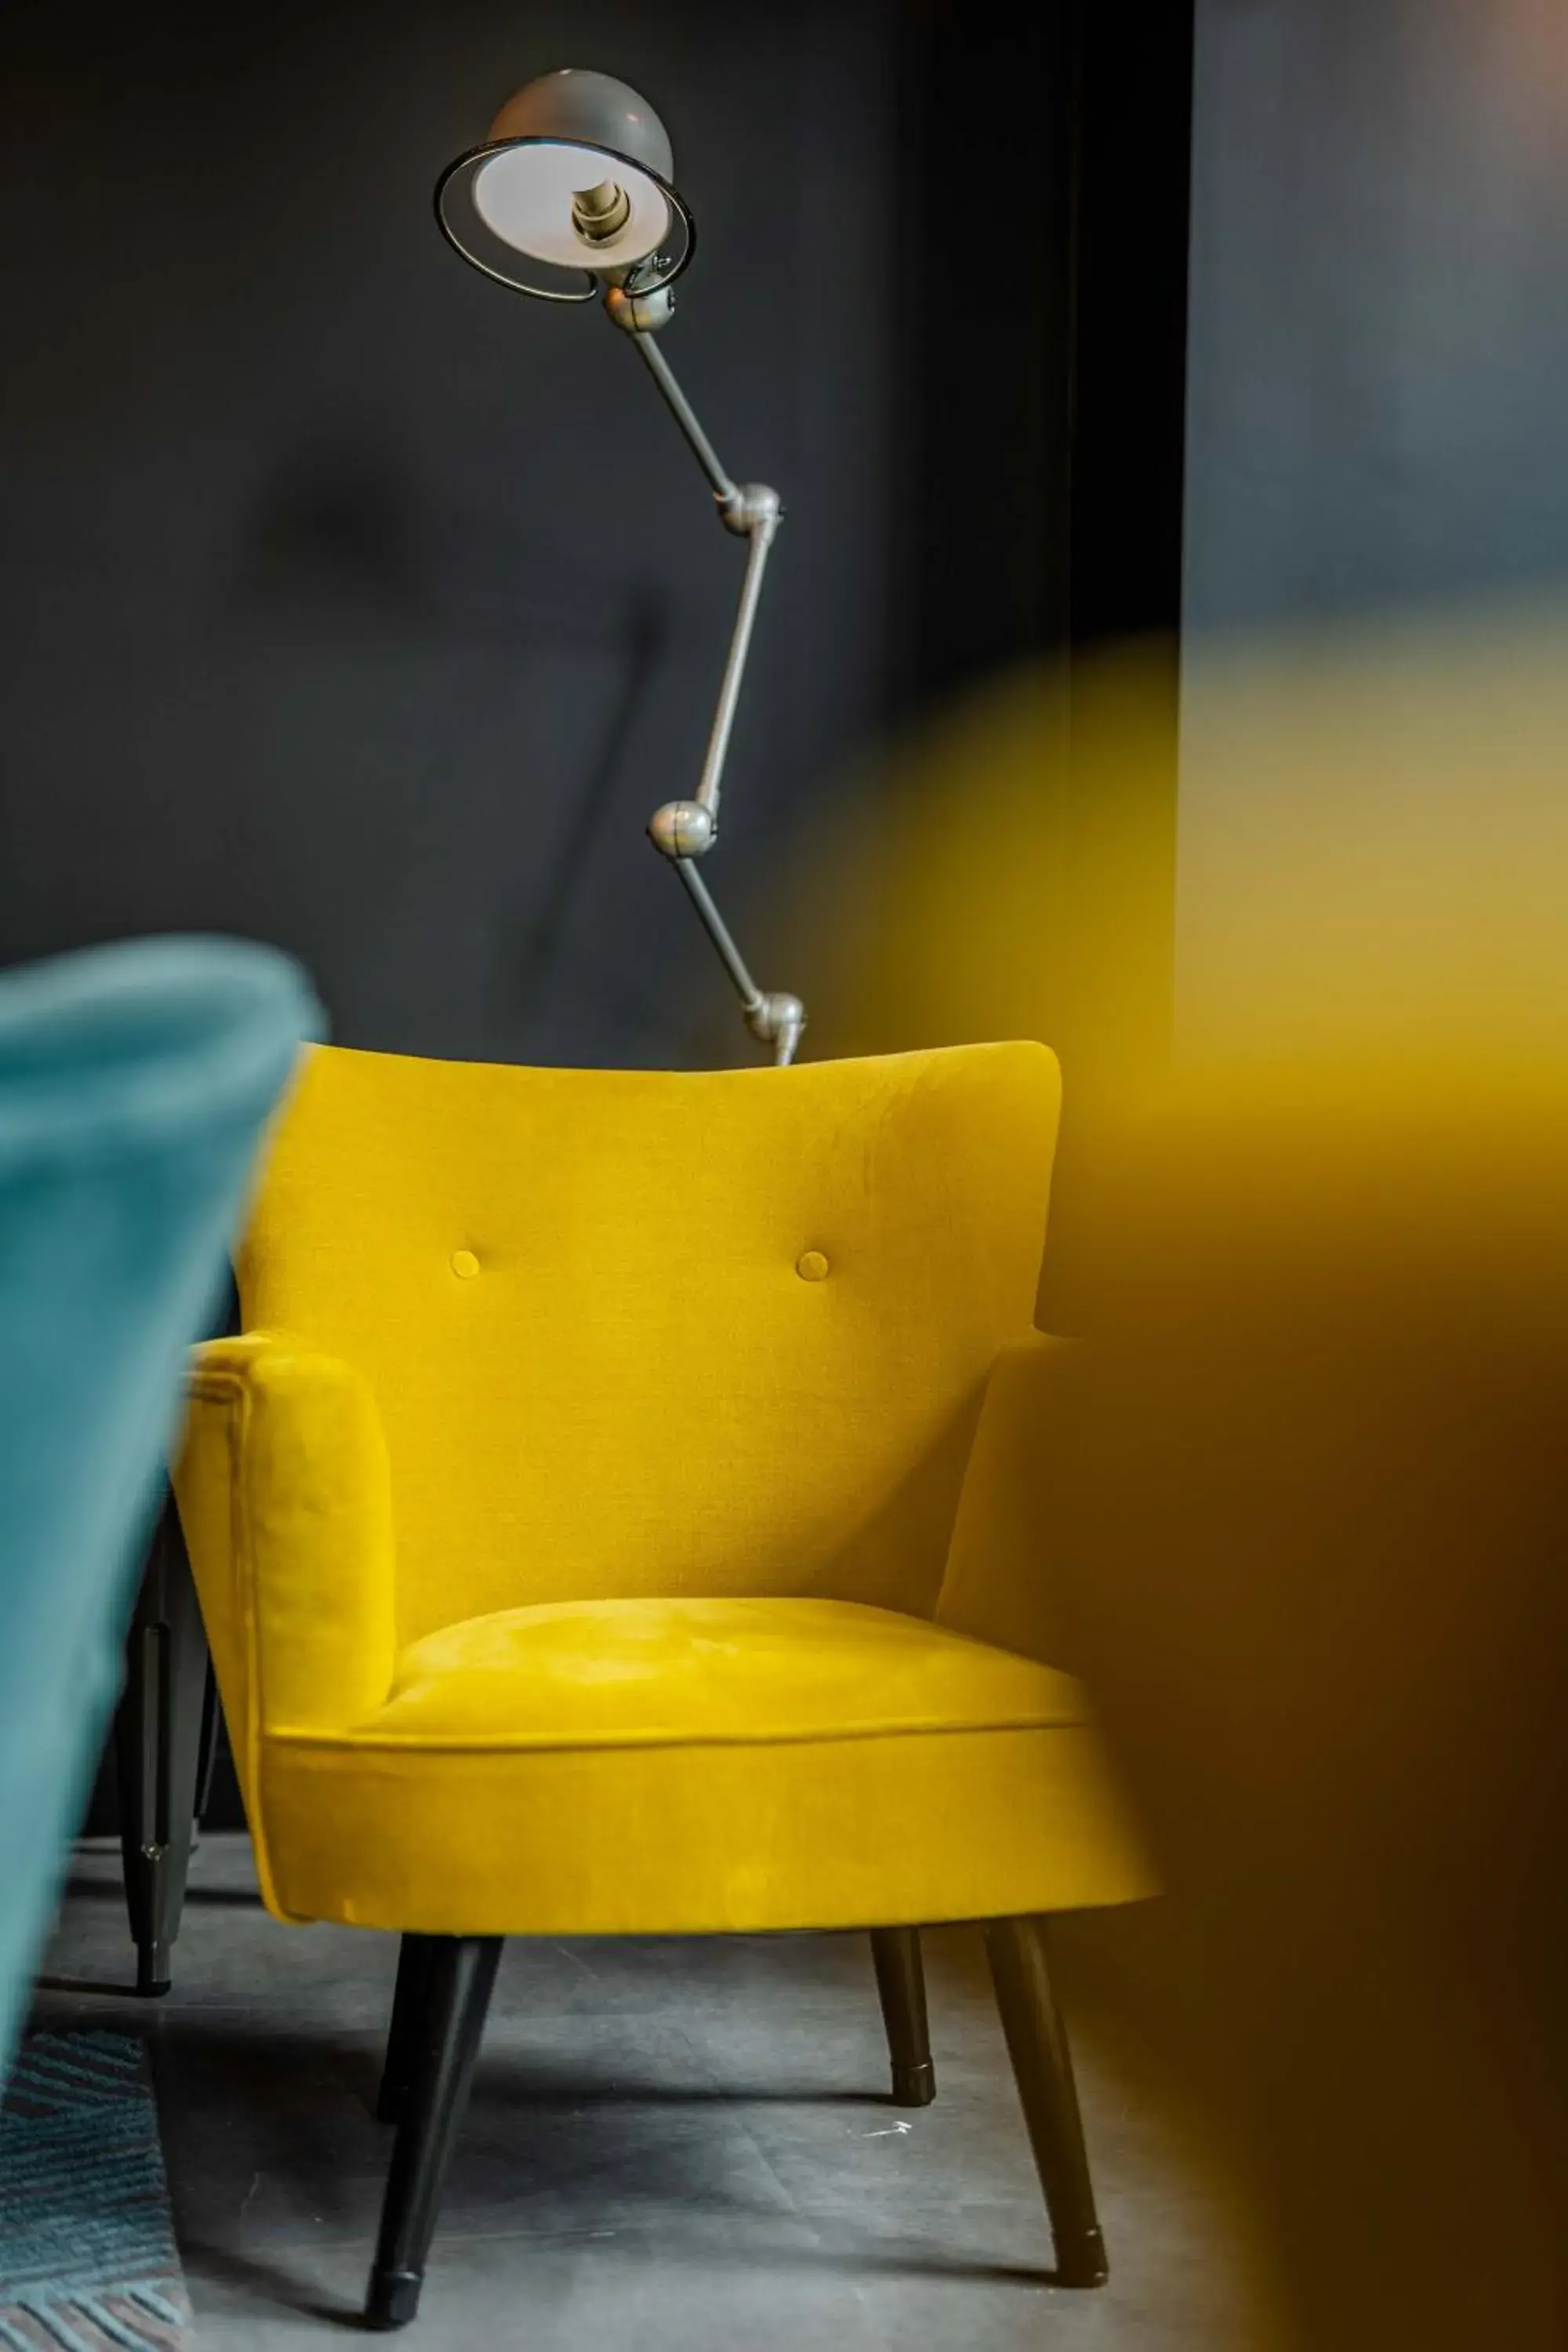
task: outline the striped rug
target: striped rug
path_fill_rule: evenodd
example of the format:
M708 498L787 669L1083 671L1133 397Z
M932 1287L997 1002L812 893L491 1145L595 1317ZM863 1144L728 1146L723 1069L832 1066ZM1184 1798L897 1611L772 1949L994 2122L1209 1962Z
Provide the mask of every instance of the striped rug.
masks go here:
M0 2346L9 2352L164 2352L190 2346L190 2311L174 2242L145 2046L129 2036L91 2032L31 2035L17 2053L0 2113Z

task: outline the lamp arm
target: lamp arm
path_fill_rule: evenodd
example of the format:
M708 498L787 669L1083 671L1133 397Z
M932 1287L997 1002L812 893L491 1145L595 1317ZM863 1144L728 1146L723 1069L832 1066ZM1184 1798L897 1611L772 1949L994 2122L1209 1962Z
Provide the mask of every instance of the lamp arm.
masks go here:
M628 329L635 346L653 378L709 481L716 500L722 508L738 495L738 487L729 476L656 341L656 328L633 322ZM645 306L624 297L612 312L617 325L624 322L625 313Z
M773 1045L777 1066L793 1062L805 1024L805 1011L797 996L759 990L695 863L715 842L724 766L742 685L767 560L784 512L779 494L763 484L737 485L730 477L653 336L668 308L629 296L618 285L608 289L605 306L610 317L628 333L710 483L721 521L727 530L749 542L737 609L700 782L692 799L665 803L649 821L649 837L673 866L741 1000L747 1026L759 1042Z

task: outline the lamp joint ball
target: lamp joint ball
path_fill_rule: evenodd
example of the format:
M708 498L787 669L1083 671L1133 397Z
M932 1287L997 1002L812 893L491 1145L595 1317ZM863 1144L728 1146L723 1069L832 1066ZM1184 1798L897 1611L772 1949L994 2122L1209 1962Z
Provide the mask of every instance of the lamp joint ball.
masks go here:
M630 334L654 334L668 323L674 310L674 292L670 286L661 286L638 293L630 283L612 283L606 289L604 307L611 321Z
M760 536L771 541L785 511L779 492L766 484L749 483L737 486L729 496L719 501L720 517L726 529L742 537Z
M656 811L647 826L648 835L659 852L668 858L702 856L711 847L717 835L717 822L711 812L699 801L688 799L668 803Z
M774 1046L781 1063L792 1061L807 1020L801 999L785 992L765 992L745 1013L746 1026L758 1042Z

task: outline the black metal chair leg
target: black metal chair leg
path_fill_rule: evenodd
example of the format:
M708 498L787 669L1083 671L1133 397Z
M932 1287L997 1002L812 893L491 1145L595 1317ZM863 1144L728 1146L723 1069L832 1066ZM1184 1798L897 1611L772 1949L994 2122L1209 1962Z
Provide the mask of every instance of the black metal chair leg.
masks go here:
M115 1740L123 1872L131 1931L137 1953L137 1991L157 1995L170 1989L172 1948L181 1923L199 1784L209 1658L205 1632L172 1494L158 1522L128 1636L125 1685L116 1717Z
M990 1922L985 1929L990 1960L1002 2021L1052 2228L1058 2280L1066 2286L1094 2287L1104 2284L1110 2273L1096 2208L1068 2043L1048 1977L1045 1920L1022 1917Z
M871 1930L872 1954L891 2063L893 2102L903 2106L925 2106L934 2100L936 2086L930 2043L925 1987L918 1927L900 1927Z
M385 2123L398 2122L416 2063L418 2038L428 1996L431 1953L434 1938L406 1933L401 1939L395 1987L385 2055L376 2105L377 2116Z
M386 2330L407 2325L416 2313L446 2176L463 2116L501 1947L500 1937L428 1937L424 2003L385 2193L377 2249L370 2277L365 2315L368 2326Z

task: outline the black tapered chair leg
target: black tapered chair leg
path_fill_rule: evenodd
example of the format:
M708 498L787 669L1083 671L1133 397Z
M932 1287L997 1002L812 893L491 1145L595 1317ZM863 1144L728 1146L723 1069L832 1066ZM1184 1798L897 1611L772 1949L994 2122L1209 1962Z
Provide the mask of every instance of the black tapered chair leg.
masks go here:
M123 1874L131 1932L137 1950L137 1992L156 1996L170 1989L172 1950L182 1917L200 1781L209 1658L205 1631L172 1494L159 1517L127 1640L125 1682L114 1726Z
M893 2102L903 2106L925 2106L934 2100L936 2086L930 2043L927 2007L919 1929L914 1927L874 1929L870 1937L874 1966L891 2063Z
M209 1654L205 1684L194 1811L195 1828L199 1832L210 1805L216 1762L222 1713L215 1672Z
M1036 1916L988 1922L986 1938L1000 2013L1052 2228L1058 2280L1066 2286L1094 2287L1104 2284L1110 2273L1097 2212L1068 2044L1048 1975L1045 1921Z
M383 2072L376 2104L377 2118L390 2124L399 2120L416 2066L419 2034L428 1995L432 1937L405 1933L401 1939L395 1994Z
M427 2257L453 2147L461 2125L501 1948L500 1937L421 1937L427 1946L423 2001L414 2042L414 2062L400 2116L366 2302L365 2321L373 2328L390 2329L407 2325L416 2315Z

